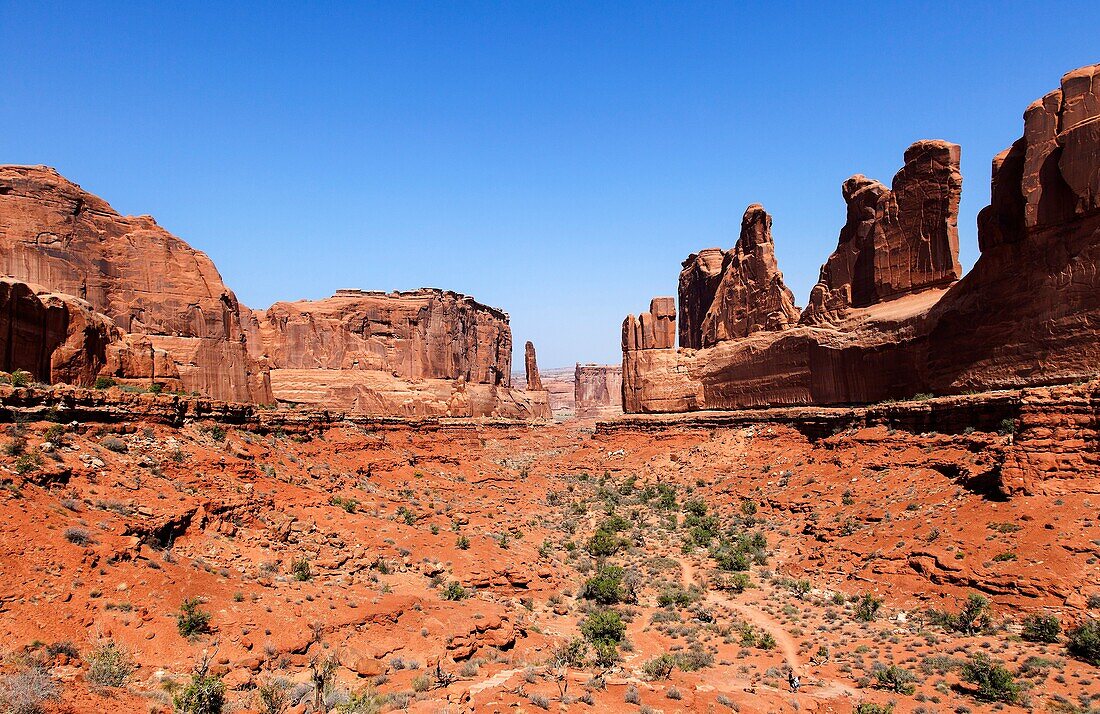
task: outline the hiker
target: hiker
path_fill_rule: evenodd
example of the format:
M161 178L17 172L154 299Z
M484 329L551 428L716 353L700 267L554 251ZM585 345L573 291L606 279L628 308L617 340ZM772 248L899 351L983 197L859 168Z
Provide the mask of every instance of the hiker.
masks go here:
M793 669L788 672L788 681L792 692L797 693L800 686L800 677L796 675Z

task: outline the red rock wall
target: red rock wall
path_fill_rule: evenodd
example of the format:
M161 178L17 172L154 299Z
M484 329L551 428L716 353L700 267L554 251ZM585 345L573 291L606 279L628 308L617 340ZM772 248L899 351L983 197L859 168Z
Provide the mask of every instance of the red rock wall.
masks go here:
M682 264L678 287L679 312L678 322L679 344L680 348L698 349L702 347L703 322L712 303L721 280L725 253L720 248L709 248L689 256Z
M624 406L627 412L685 411L774 405L863 403L911 396L918 393L957 394L978 390L1048 385L1091 378L1100 371L1100 108L1100 64L1066 74L1059 89L1032 105L1026 112L1024 137L994 160L991 205L979 214L980 257L968 275L958 281L956 221L959 185L957 147L945 142L919 142L911 147L891 190L858 175L844 183L849 215L836 252L826 262L799 327L781 332L763 331L719 341L704 349L677 352L650 346L641 322L629 317L624 324Z
M423 289L414 291L387 293L344 289L324 300L275 303L265 311L254 311L250 327L250 347L269 361L273 369L364 369L389 371L402 378L462 379L476 383L510 387L512 341L506 313L481 304L467 296L443 290Z
M204 341L188 346L186 358L209 355L215 359L193 365L184 381L186 390L200 390L222 400L272 401L270 390L264 391L263 367L247 360L238 302L208 257L158 226L150 216L123 217L105 202L45 167L4 166L0 168L0 273L48 290L86 300L94 311L104 314L126 332ZM220 358L228 356L244 369L226 371Z
M727 340L746 337L753 333L765 330L778 331L797 323L799 315L792 292L784 283L775 258L770 217L758 203L748 207L743 216L739 238L733 250L725 254L721 270L721 276L711 303L701 325L701 346L710 347Z
M531 341L527 341L525 345L525 391L543 391L543 386L539 372L537 362L537 357L534 345Z
M957 280L962 273L958 257L957 213L961 193L960 146L941 141L920 141L906 149L903 168L894 177L891 189L861 175L851 177L843 183L843 194L847 207L847 221L840 234L838 247L822 267L819 282L811 292L809 303L801 317L802 324L832 326L847 317L850 308L868 306L932 287L943 287Z
M608 418L622 413L622 367L618 365L599 365L578 363L575 368L574 387L574 399L576 416L580 418Z

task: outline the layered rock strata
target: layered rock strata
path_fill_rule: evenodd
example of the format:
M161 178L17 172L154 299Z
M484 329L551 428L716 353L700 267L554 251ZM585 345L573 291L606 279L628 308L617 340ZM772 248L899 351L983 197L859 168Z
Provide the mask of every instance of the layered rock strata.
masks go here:
M577 363L575 367L574 386L574 398L577 418L607 418L622 414L622 365L602 365Z
M991 203L978 217L981 254L972 271L960 279L956 222L959 192L958 147L943 141L921 141L910 147L890 189L859 175L844 184L848 215L837 249L825 264L797 326L781 331L715 332L712 344L699 334L700 349L674 350L647 337L640 320L629 317L623 326L624 407L627 412L670 412L779 405L865 403L929 393L956 394L979 390L1056 384L1090 378L1100 370L1100 229L1100 65L1068 72L1059 89L1028 107L1023 137L994 160ZM681 313L696 317L705 273L694 256L681 274ZM752 312L760 291L740 291L730 314ZM695 326L681 326L681 345Z
M99 377L110 377L121 383L202 394L219 400L266 403L279 399L387 414L426 416L549 416L548 397L536 393L529 397L510 388L511 334L506 313L454 292L428 289L399 293L341 291L327 300L277 304L257 313L240 304L208 257L158 226L150 216L123 217L103 201L46 167L0 166L0 274L10 277L0 288L0 305L6 316L0 327L3 368L29 370L37 380L91 385ZM275 380L280 387L273 391L271 373L280 370L292 371Z

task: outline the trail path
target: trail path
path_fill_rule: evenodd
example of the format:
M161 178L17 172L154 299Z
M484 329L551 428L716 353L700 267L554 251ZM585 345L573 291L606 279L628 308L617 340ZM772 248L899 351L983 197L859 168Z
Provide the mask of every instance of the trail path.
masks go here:
M752 605L735 601L723 592L711 589L703 588L708 602L724 606L738 613L747 621L771 634L775 640L786 664L797 673L804 674L805 670L800 661L798 653L798 644L784 628L782 624L765 612ZM827 699L841 697L853 697L858 695L857 690L850 686L834 680L819 678L813 691L807 691L806 684L800 692L813 697ZM694 565L689 559L681 557L678 561L681 567L683 583L687 586L699 584L697 580Z

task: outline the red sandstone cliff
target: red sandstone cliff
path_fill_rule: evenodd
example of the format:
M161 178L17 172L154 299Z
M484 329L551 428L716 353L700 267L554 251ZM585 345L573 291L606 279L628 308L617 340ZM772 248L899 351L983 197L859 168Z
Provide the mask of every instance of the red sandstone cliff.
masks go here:
M209 258L158 226L150 216L123 217L105 202L46 167L4 166L0 168L0 274L86 301L93 310L107 316L124 332L145 335L152 346L175 355L175 369L184 389L226 400L272 402L264 366L251 359L246 353L240 306ZM62 381L73 375L39 373L35 377ZM94 376L86 371L75 377L85 383Z
M622 369L620 365L601 365L576 363L574 381L574 395L576 414L577 418L608 418L622 414Z
M544 391L542 381L539 373L535 348L531 341L527 341L525 345L525 391Z
M506 313L452 292L428 289L402 293L341 291L328 300L277 304L258 313L240 305L208 257L156 225L152 217L123 217L100 199L45 167L0 166L0 274L11 277L0 285L0 352L4 369L26 368L42 381L92 384L98 376L112 376L124 382L195 392L223 400L269 403L277 398L385 415L549 417L549 403L546 394L525 395L510 388L511 334Z
M844 182L848 219L797 327L783 331L734 332L698 340L703 349L677 352L642 321L628 317L623 328L624 407L627 412L687 411L769 405L859 403L906 397L925 392L955 394L975 390L1051 384L1089 378L1100 370L1100 150L1100 65L1068 72L1060 88L1027 108L1023 138L995 159L991 203L979 216L980 259L960 281L956 220L959 194L958 147L943 141L921 141L910 147L890 189L859 175ZM705 300L713 270L693 255L681 275L680 315L689 315L691 325L681 325L681 346L692 345L701 295ZM749 310L760 290L736 292L734 310Z

